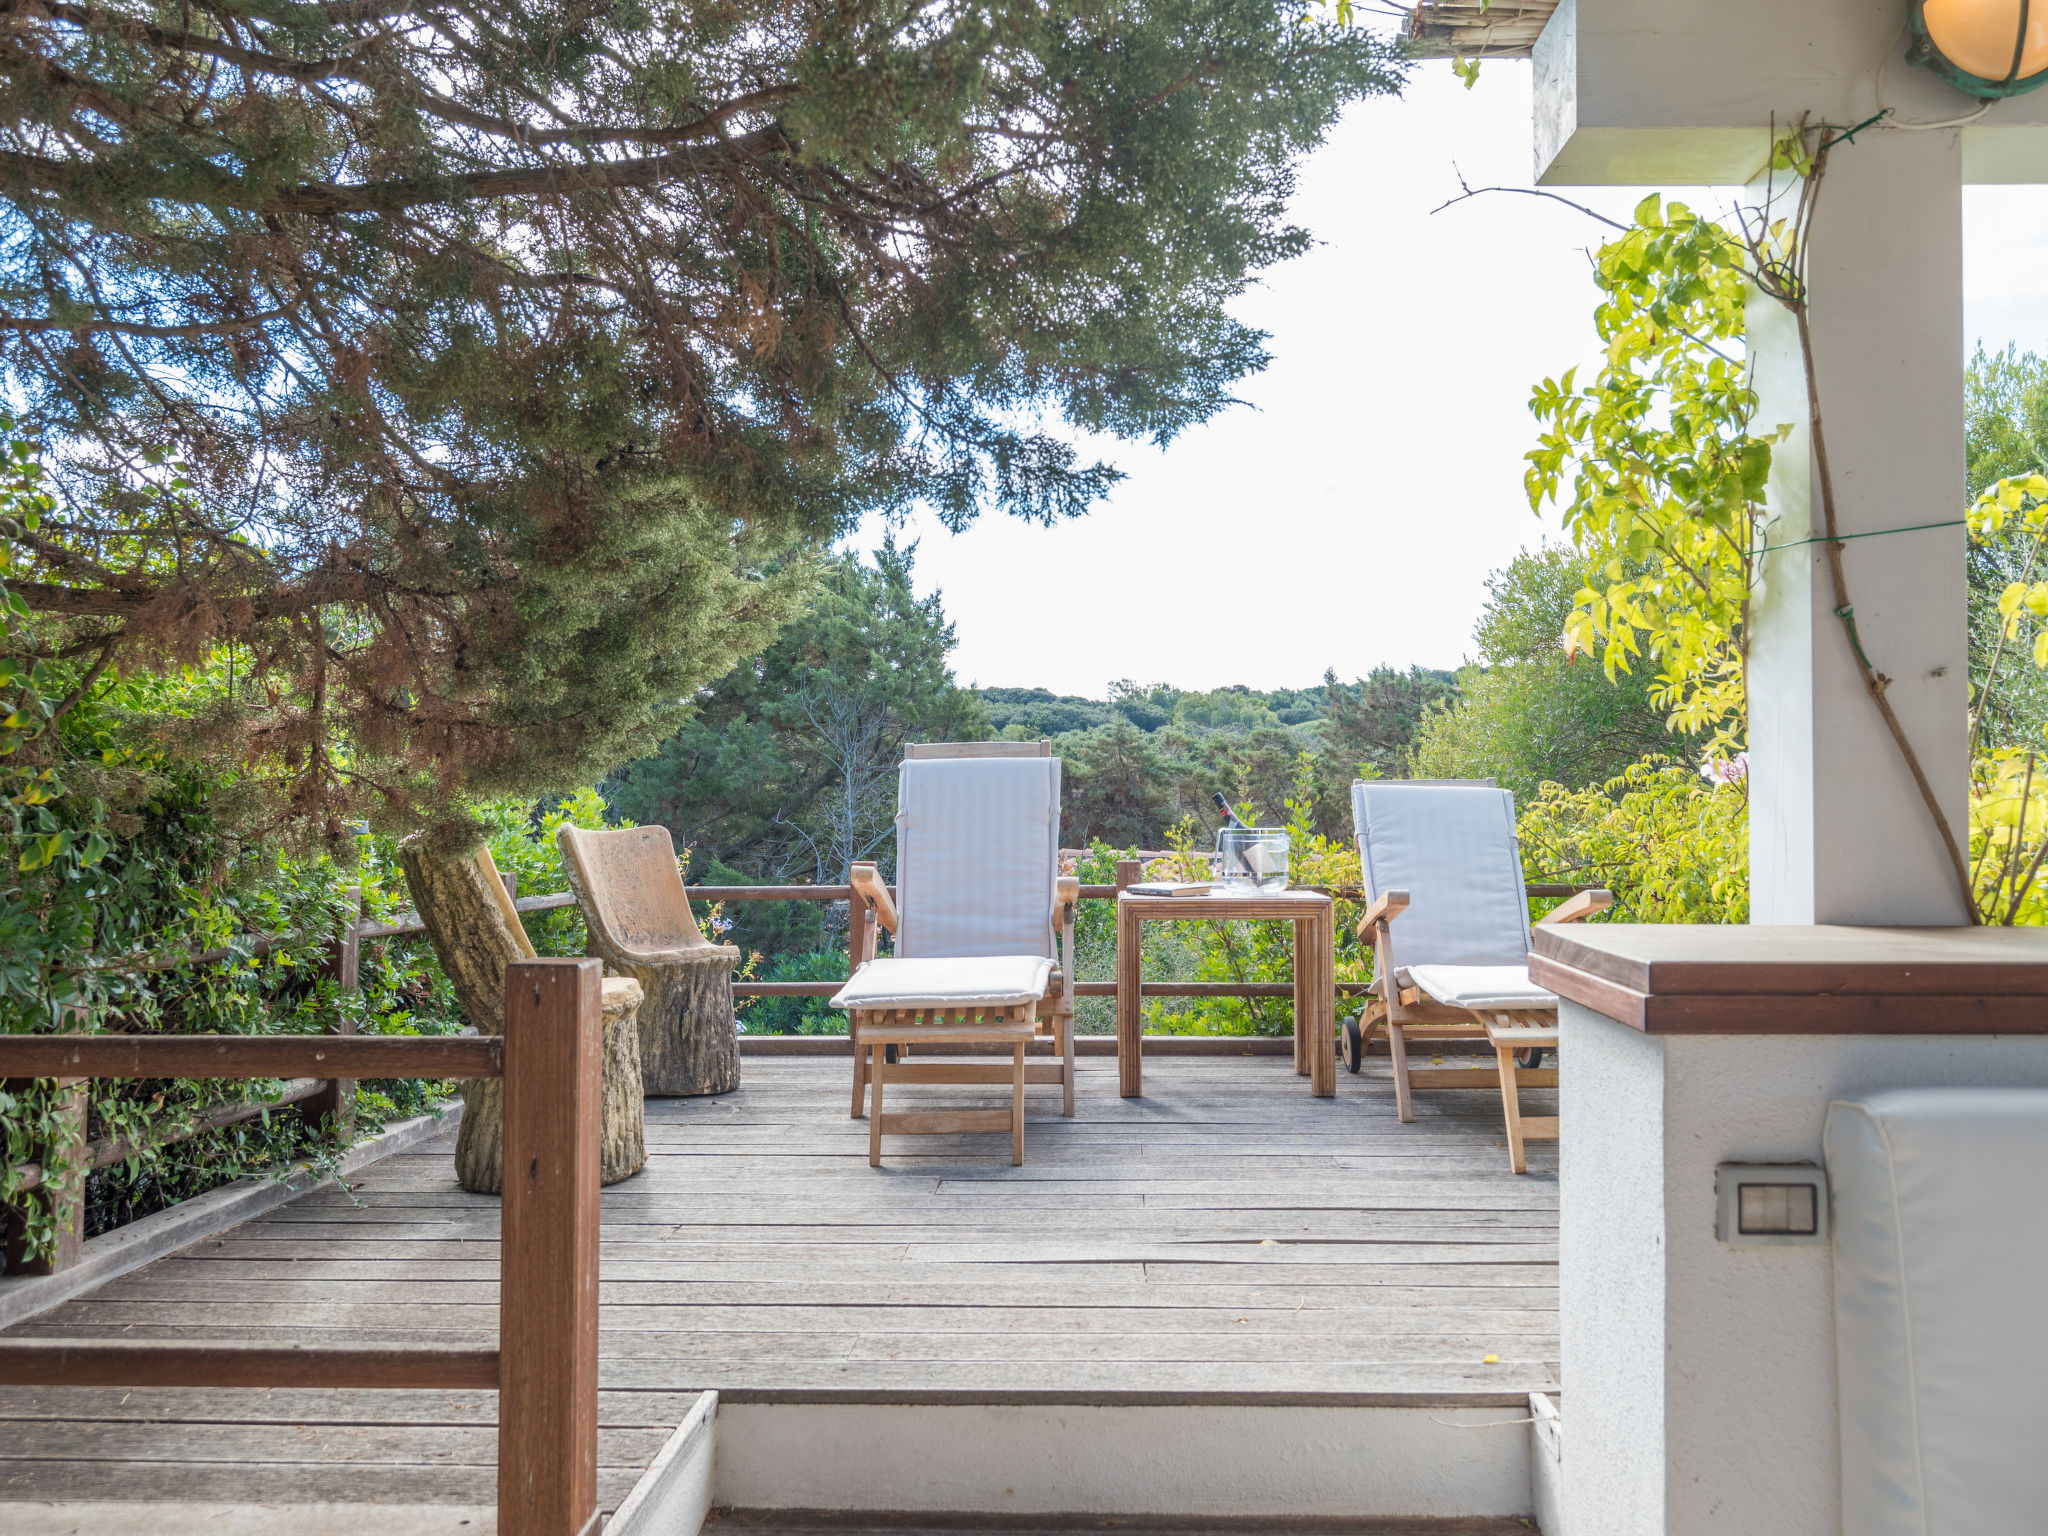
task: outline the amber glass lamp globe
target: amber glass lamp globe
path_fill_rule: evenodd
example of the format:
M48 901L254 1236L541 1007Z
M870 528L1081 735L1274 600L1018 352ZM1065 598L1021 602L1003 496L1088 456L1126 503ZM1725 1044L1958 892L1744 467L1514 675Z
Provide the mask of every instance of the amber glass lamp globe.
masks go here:
M1914 40L1908 55L1910 62L1929 68L1959 90L1988 99L2018 94L2048 82L2048 0L1911 0L1910 22Z

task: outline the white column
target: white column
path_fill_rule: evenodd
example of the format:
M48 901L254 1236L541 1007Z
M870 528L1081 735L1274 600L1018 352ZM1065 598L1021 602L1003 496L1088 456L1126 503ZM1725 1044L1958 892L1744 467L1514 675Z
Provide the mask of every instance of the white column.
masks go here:
M1814 358L1840 532L1853 535L1845 545L1846 579L1858 633L1871 665L1891 679L1888 695L1958 840L1967 852L1967 657L1963 528L1891 531L1959 519L1963 500L1962 167L1958 135L1946 132L1865 134L1831 153L1813 224L1809 257ZM1781 924L1952 925L1967 917L1952 866L1909 772L1859 677L1820 544L1799 544L1824 529L1796 325L1779 304L1754 294L1749 309L1749 340L1762 402L1758 425L1796 424L1791 439L1778 447L1768 494L1773 546L1754 612L1749 669L1752 922Z

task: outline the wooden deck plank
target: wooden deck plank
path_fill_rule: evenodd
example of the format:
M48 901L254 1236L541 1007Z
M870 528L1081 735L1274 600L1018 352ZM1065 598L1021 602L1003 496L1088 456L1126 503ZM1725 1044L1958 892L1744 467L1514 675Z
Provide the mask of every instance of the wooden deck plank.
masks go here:
M677 1279L658 1266L641 1266L654 1272L642 1281L609 1280L600 1290L605 1306L625 1306L642 1294L654 1303L697 1307L707 1327L732 1308L751 1306L798 1308L821 1313L843 1307L977 1308L1066 1306L1073 1317L1084 1315L1043 1286L1024 1283L954 1284L920 1275L916 1283L860 1284L830 1281L757 1283ZM1351 1301L1343 1288L1301 1285L1282 1274L1267 1283L1237 1274L1216 1285L1185 1286L1140 1275L1135 1280L1107 1281L1091 1275L1089 1315L1110 1308L1172 1309L1302 1305L1309 1312L1343 1310ZM1555 1310L1555 1291L1541 1272L1532 1284L1446 1286L1437 1271L1424 1282L1410 1285L1388 1281L1385 1271L1375 1271L1359 1288L1359 1300L1368 1305L1433 1311L1441 1306L1486 1306ZM496 1266L421 1261L372 1265L357 1261L309 1261L256 1266L275 1279L280 1271L305 1270L308 1305L334 1300L330 1285L463 1281L496 1286Z
M302 1389L255 1389L234 1393L198 1388L33 1388L11 1391L0 1405L0 1421L96 1420L142 1422L237 1423L261 1425L374 1424L495 1425L495 1392L381 1391ZM673 1429L697 1401L694 1392L601 1392L599 1398L599 1428Z
M164 1435L156 1423L71 1418L36 1426L34 1459L48 1461L222 1463L310 1467L321 1465L495 1467L497 1431L494 1423L455 1426L435 1424L186 1423L176 1435ZM600 1463L636 1471L652 1459L668 1433L657 1427L616 1428L600 1435ZM22 1426L15 1425L1 1445L25 1436Z
M1555 1332L1508 1328L1418 1334L1403 1330L1376 1333L1345 1329L1334 1339L1329 1332L1260 1329L1248 1321L1237 1330L1142 1329L1119 1334L1080 1334L1041 1325L1041 1330L966 1331L854 1330L777 1332L680 1328L609 1329L600 1358L616 1360L666 1360L686 1369L740 1367L759 1362L791 1364L864 1358L935 1361L1002 1361L1026 1359L1049 1363L1110 1359L1196 1363L1322 1363L1356 1365L1462 1358L1476 1363L1489 1353L1509 1351L1514 1359L1543 1361L1555 1354ZM474 1338L458 1331L360 1326L344 1329L350 1339L422 1341ZM74 1330L72 1336L140 1338L163 1337L154 1329L103 1324ZM209 1336L243 1340L288 1338L285 1328L237 1328Z
M867 1167L867 1125L845 1116L847 1064L834 1058L749 1058L743 1088L720 1099L649 1101L647 1171L602 1196L600 1414L603 1500L614 1502L697 1389L791 1400L1497 1402L1556 1385L1556 1148L1533 1148L1530 1176L1510 1175L1491 1093L1433 1095L1401 1126L1383 1073L1345 1080L1335 1100L1313 1100L1285 1057L1162 1058L1148 1064L1146 1099L1118 1099L1112 1058L1082 1058L1078 1118L1049 1116L1057 1095L1033 1092L1026 1165L1010 1167L1003 1137L958 1136L886 1143L884 1169ZM19 1389L0 1392L0 1501L115 1499L490 1504L494 1393ZM26 1334L328 1342L492 1341L496 1329L498 1202L457 1190L444 1143L383 1160L343 1191L324 1190L77 1299L20 1330ZM974 1090L938 1088L918 1105L975 1104Z
M133 1502L342 1503L361 1505L445 1504L495 1506L496 1464L474 1466L381 1464L370 1478L353 1463L293 1464L180 1462L169 1460L91 1461L23 1457L0 1463L5 1479L0 1501L0 1529L5 1529L5 1509L12 1501L79 1500ZM637 1479L643 1468L599 1465L598 1494L599 1508L615 1508Z

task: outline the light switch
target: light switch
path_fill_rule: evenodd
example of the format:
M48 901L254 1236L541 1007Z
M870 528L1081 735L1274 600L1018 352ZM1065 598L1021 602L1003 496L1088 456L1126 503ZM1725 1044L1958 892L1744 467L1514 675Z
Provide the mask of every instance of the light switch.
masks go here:
M1716 1237L1726 1245L1758 1247L1820 1244L1826 1242L1827 1200L1825 1171L1812 1165L1766 1165L1724 1164L1716 1169L1717 1215Z

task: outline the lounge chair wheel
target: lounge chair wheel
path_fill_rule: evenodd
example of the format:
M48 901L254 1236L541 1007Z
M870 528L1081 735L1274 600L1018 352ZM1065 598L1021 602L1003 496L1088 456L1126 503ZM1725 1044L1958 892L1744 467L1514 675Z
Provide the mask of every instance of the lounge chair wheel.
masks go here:
M1515 1053L1515 1061L1517 1066L1524 1069L1534 1069L1541 1065L1544 1053L1544 1047L1532 1047L1526 1050Z
M1343 1052L1345 1064L1349 1072L1356 1074L1361 1070L1365 1052L1365 1048L1358 1014L1343 1019Z
M898 1048L895 1044L891 1043L884 1046L884 1059L886 1064L895 1065L898 1061Z

